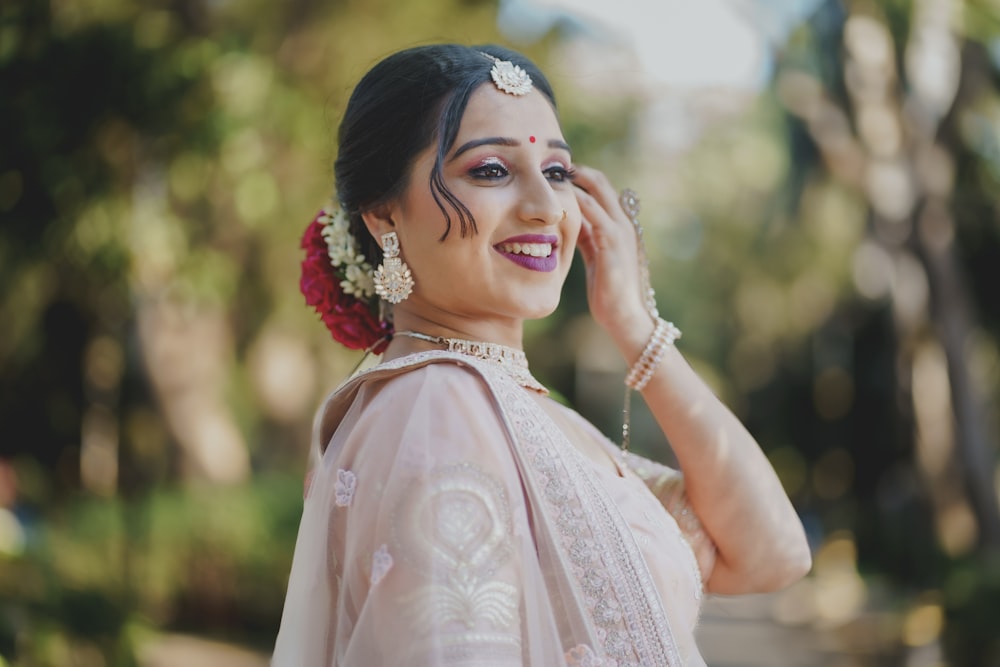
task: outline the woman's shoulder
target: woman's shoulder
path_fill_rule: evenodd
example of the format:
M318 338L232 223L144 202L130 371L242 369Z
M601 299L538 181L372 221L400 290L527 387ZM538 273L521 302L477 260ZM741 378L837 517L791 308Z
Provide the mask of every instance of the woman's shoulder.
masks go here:
M488 408L495 403L495 396L487 375L479 365L461 356L444 352L430 352L417 354L383 363L353 376L334 391L323 404L317 414L315 430L319 443L326 443L346 417L352 413L359 419L399 419L415 411L433 410L438 407L452 411L467 411L473 408Z
M355 402L360 394L364 402L387 402L410 405L418 401L459 403L476 402L492 397L493 389L484 368L468 358L444 352L429 352L412 355L380 364L358 375L335 392L334 399L343 398Z

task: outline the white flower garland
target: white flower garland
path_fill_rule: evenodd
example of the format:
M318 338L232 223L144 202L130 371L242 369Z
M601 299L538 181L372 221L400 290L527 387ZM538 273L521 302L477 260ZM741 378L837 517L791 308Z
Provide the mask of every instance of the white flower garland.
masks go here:
M323 224L322 235L325 239L331 264L342 277L340 285L344 293L352 296L366 303L370 303L374 293L373 268L360 251L356 240L350 232L348 217L340 207L323 207L319 220Z

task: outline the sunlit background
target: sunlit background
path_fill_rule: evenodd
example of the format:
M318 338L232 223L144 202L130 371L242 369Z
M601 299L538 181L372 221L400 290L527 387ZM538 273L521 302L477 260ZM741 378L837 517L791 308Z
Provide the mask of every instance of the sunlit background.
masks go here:
M699 633L712 667L1000 666L1000 295L1000 0L327 0L7 0L0 11L0 666L264 666L277 630L301 503L311 419L322 396L345 378L360 356L337 347L297 291L301 232L331 192L336 127L353 84L379 58L403 47L440 41L506 43L532 56L552 80L575 158L638 190L659 307L684 330L683 352L761 441L802 517L814 550L815 569L803 582L775 595L709 600ZM536 376L617 438L624 363L587 314L582 273L575 265L558 314L529 326L527 346ZM673 460L647 411L634 416L635 446L654 458Z

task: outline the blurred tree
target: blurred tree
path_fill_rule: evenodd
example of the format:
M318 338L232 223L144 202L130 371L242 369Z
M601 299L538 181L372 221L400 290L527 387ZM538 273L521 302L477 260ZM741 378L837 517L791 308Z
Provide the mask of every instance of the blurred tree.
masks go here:
M969 370L968 349L974 338L979 307L963 269L957 225L979 226L979 222L964 219L981 213L956 208L956 170L964 175L976 158L965 144L958 125L967 120L967 113L988 98L997 98L986 47L958 32L952 18L960 6L947 0L917 0L885 7L865 2L829 3L813 23L818 32L811 60L826 59L825 67L811 71L790 62L778 79L779 93L790 111L801 119L822 160L822 168L840 182L864 195L870 206L866 253L856 257L855 271L862 275L882 272L888 276L906 403L912 405L916 431L916 454L935 509L939 536L949 553L962 553L976 541L992 549L1000 549L1000 516L994 478L997 439L984 396ZM969 182L961 182L959 196L968 197ZM947 366L943 374L934 371L941 362ZM843 63L843 69L831 65L830 58Z
M1000 229L996 195L1000 186L996 169L998 74L991 50L1000 34L996 9L985 2L940 0L830 1L794 36L784 52L774 88L790 116L789 132L802 170L793 202L803 223L814 213L809 193L820 182L834 183L865 204L864 232L851 256L851 278L858 296L847 335L854 337L856 405L846 414L860 429L851 449L857 471L856 500L879 511L854 514L863 567L884 573L902 586L945 590L937 603L948 609L947 644L953 664L998 664L1000 643L974 619L1000 613L995 574L1000 546L1000 508L998 504L997 367L1000 305L990 289L1000 282ZM865 409L862 392L883 386L895 394L895 425L886 431L875 411ZM933 636L906 635L902 641L915 647L932 640ZM900 445L893 451L874 438L888 434ZM874 358L866 350L873 343L880 350ZM929 527L921 518L926 510L933 519Z
M0 319L5 323L0 341L0 367L4 368L0 399L0 420L6 425L0 455L32 454L59 474L57 488L74 488L78 477L80 450L91 450L90 480L99 491L114 487L121 400L120 388L126 364L131 303L128 211L131 191L144 143L150 152L170 152L186 136L203 132L207 99L196 62L189 68L176 68L177 51L166 45L157 53L154 36L128 21L128 3L107 6L113 20L101 20L92 6L63 7L61 16L46 2L7 2L2 9L2 52L0 56L0 84L5 92L0 108L4 150L0 156L0 208L3 218L0 248Z

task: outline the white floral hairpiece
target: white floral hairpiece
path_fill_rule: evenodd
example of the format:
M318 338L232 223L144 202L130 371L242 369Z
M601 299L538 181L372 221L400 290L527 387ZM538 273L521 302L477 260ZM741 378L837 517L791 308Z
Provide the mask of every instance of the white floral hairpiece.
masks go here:
M532 80L528 73L519 66L515 65L510 61L502 60L486 52L479 52L483 55L493 61L494 65L491 69L491 77L496 87L503 92L516 96L522 96L528 94L532 89L533 85Z
M342 276L340 285L344 293L368 303L374 295L373 268L359 249L356 240L349 230L349 220L345 212L340 207L330 206L324 208L319 219L323 224L322 235L326 242L330 263Z

